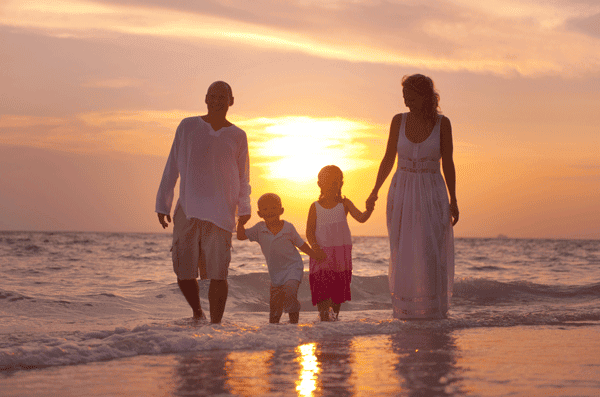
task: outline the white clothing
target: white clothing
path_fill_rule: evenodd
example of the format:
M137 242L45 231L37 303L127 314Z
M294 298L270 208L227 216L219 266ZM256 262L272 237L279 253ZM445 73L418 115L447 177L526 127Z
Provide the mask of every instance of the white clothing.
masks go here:
M320 261L310 258L309 277L313 306L327 299L331 299L333 303L338 304L351 300L352 260L352 241L349 226L347 220L344 204L340 202L330 209L324 208L318 201L314 203L316 214L315 236L318 244L326 255L326 259Z
M352 242L351 235L344 206L343 203L339 203L334 207L330 209L323 208L319 202L315 202L316 216L318 227L316 228L315 235L317 242L321 247L330 247L351 246Z
M413 143L406 137L405 128L407 115L403 113L397 145L398 167L390 185L387 204L387 224L390 240L391 254L389 272L389 283L393 306L393 315L397 318L442 318L446 316L451 301L454 273L454 246L449 204L445 182L440 172L441 151L440 146L440 133L441 115L427 140L420 143Z
M156 198L156 213L170 214L174 195L174 190L178 177L181 176L179 202L188 219L193 218L208 221L230 232L235 229L236 206L238 216L251 214L250 197L248 144L246 134L243 130L233 125L214 131L211 125L198 116L184 119L178 126Z
M269 230L264 221L262 221L250 228L246 229L246 235L250 241L257 241L260 245L266 260L271 281L274 286L280 286L289 280L294 280L301 281L303 276L304 266L301 256L296 247L301 247L305 242L298 233L293 225L285 220L281 230L275 235Z

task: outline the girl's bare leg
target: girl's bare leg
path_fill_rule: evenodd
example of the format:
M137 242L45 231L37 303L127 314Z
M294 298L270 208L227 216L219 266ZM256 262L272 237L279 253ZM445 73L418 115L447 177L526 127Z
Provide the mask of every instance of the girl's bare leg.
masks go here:
M337 320L341 309L341 304L338 304L332 303L332 308L335 315L335 320Z
M318 302L317 305L319 312L321 321L330 321L329 314L329 308L331 307L332 303L331 299L329 299Z

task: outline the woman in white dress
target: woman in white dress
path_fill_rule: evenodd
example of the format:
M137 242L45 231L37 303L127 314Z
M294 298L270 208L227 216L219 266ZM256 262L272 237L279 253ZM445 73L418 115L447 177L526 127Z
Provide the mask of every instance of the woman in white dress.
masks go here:
M459 216L455 188L456 182L451 124L448 118L439 114L439 96L430 77L417 74L404 77L402 82L404 102L410 111L393 117L386 151L380 166L375 186L367 201L367 208L374 206L379 190L392 169L397 155L398 167L390 185L387 206L387 223L391 252L389 274L389 283L393 306L393 317L404 319L433 319L446 318L451 299L454 274L454 254L453 227L458 221ZM440 172L441 159L444 178Z

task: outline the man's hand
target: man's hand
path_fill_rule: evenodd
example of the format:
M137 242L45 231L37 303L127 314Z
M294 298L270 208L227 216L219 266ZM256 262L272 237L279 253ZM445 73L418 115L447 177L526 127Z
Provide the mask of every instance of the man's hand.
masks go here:
M171 218L169 214L167 214L157 213L159 221L163 229L168 227L168 223L172 222L171 221ZM166 216L166 220L165 222L165 218Z

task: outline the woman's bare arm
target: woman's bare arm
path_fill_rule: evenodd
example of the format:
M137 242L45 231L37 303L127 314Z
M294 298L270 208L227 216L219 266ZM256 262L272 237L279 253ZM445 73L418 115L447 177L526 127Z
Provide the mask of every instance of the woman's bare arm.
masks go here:
M392 170L394 165L397 152L397 146L399 134L399 131L402 115L398 114L393 117L390 127L389 135L385 154L380 165L375 185L372 192L367 201L367 209L373 208L380 188Z
M442 117L440 129L440 145L442 161L442 168L446 184L450 198L450 209L452 220L452 225L454 225L458 222L459 216L456 194L456 175L453 157L453 148L452 129L450 121L447 117Z

